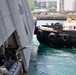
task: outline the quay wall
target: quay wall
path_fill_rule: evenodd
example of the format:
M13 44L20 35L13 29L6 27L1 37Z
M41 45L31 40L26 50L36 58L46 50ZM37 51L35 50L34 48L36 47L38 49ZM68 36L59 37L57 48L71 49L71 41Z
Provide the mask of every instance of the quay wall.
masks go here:
M72 18L72 19L76 18L76 14L32 14L34 18L35 17L36 20L64 20L68 17Z

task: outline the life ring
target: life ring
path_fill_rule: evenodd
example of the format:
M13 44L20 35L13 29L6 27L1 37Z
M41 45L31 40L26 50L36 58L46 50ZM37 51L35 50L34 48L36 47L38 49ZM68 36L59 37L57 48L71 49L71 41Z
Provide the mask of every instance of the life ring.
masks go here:
M72 29L72 26L69 26L69 29Z
M55 41L56 37L55 33L50 33L48 37L49 39L53 41L54 39Z
M68 34L63 34L62 36L62 40L65 41L67 41L69 37Z

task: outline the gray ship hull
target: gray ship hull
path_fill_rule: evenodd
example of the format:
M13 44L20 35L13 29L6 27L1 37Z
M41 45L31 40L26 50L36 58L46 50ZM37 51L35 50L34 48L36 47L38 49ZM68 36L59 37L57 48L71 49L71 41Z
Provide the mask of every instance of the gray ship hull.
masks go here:
M34 22L32 17L31 14L28 4L27 0L0 0L0 47L4 48L5 49L5 53L6 52L8 52L9 56L7 54L6 54L6 58L7 56L9 57L12 59L7 59L10 61L12 60L15 61L19 62L17 61L19 60L14 59L14 60L12 58L14 58L13 56L14 54L11 49L11 52L10 50L7 51L6 50L5 48L8 48L15 49L16 52L15 53L15 55L17 58L16 54L17 54L19 49L23 48L25 49L21 50L21 52L20 52L22 56L21 57L24 68L27 73L29 65L29 64L31 52L31 44L34 31ZM12 53L13 54L11 55L9 53L9 51ZM16 74L12 74L10 75L14 75ZM4 51L3 49L0 50ZM16 73L19 72L18 70ZM26 47L28 48L24 48L25 47Z

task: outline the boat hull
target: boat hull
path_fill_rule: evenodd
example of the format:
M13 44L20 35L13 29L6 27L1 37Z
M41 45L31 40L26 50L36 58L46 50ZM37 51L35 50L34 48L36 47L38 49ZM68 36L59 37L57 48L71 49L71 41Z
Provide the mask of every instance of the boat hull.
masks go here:
M64 30L58 31L56 32L52 31L38 30L36 36L37 34L37 38L40 43L51 47L67 47L71 48L75 47L76 49L76 31L71 31L67 30L69 31Z

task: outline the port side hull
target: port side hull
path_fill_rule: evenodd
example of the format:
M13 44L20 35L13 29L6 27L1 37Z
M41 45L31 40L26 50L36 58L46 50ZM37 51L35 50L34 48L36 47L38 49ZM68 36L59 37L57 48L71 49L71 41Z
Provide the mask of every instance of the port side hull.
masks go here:
M39 32L38 30L37 38L39 42L48 46L53 47L69 47L73 48L71 47L76 47L76 31L67 31L64 30L60 31L56 32L58 33L53 32L49 32L45 31ZM54 35L50 34L53 33L54 33ZM51 35L50 37L48 36Z

